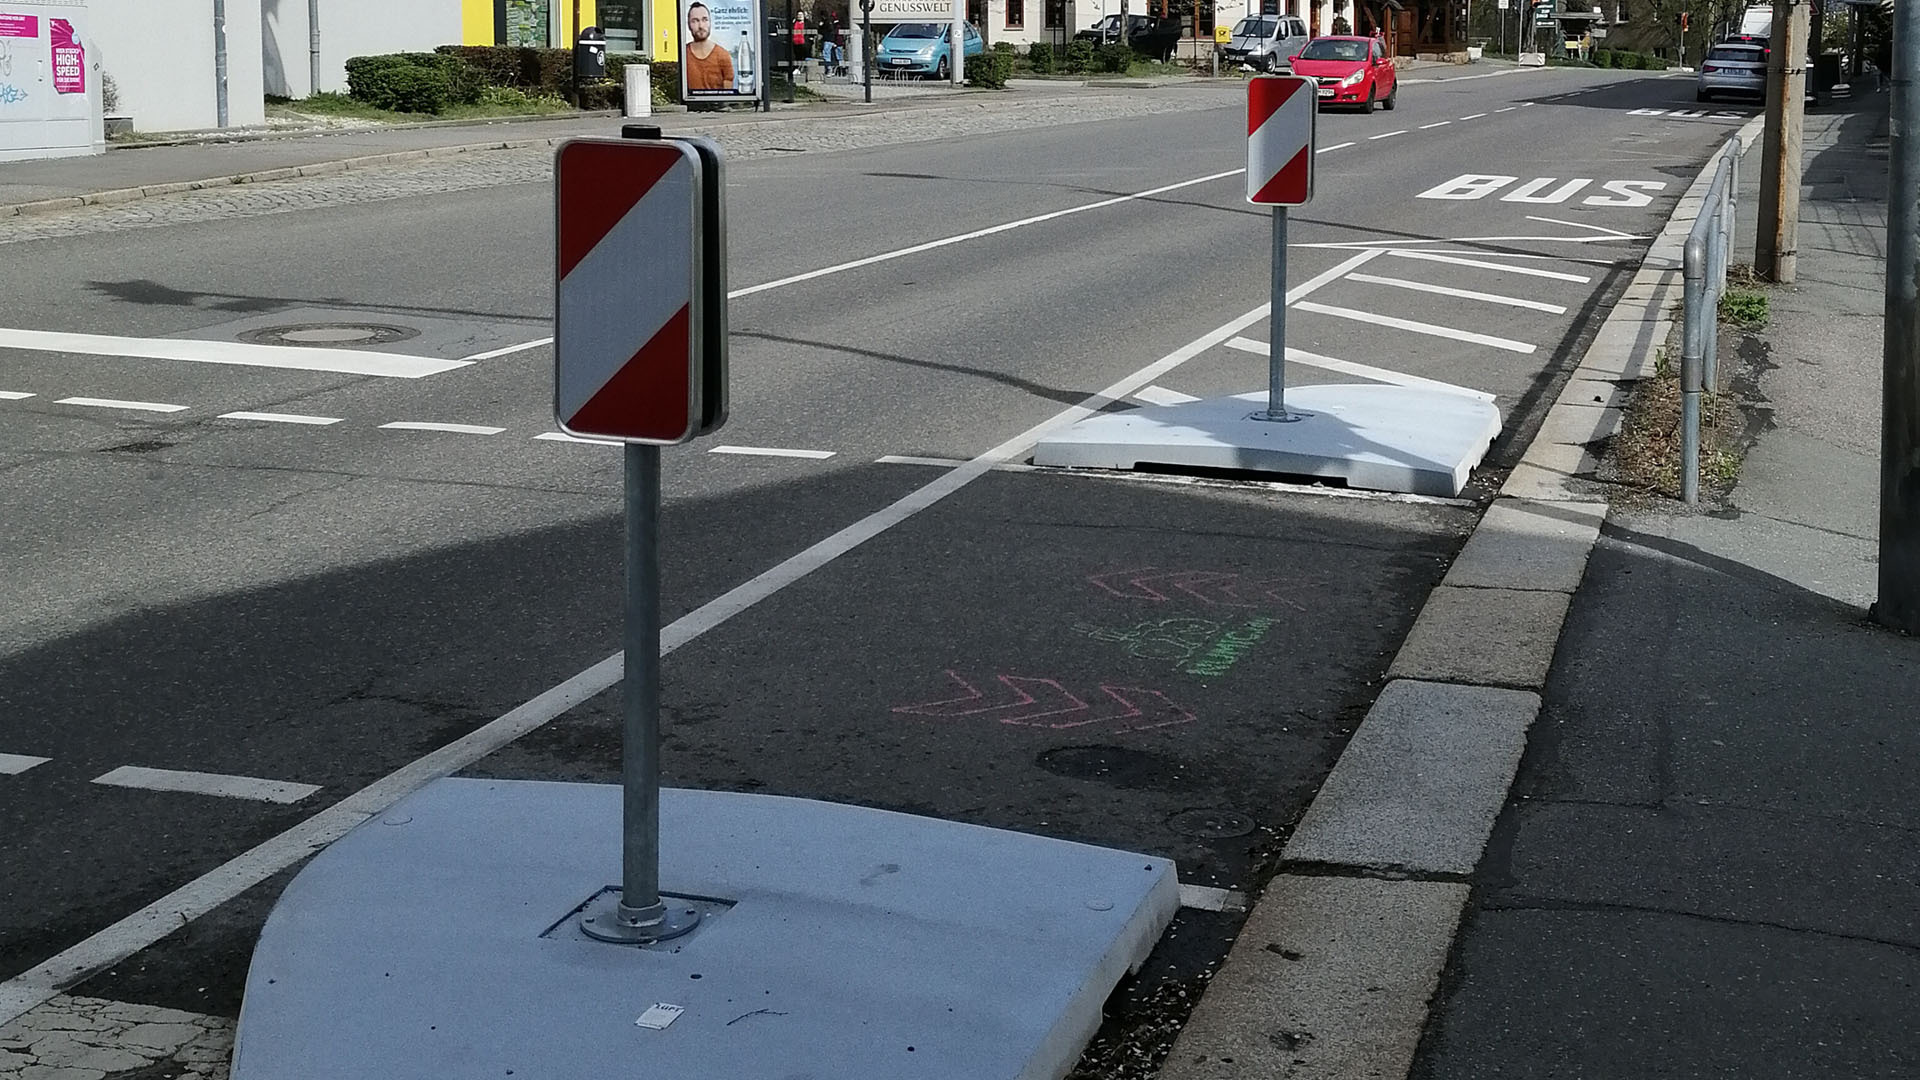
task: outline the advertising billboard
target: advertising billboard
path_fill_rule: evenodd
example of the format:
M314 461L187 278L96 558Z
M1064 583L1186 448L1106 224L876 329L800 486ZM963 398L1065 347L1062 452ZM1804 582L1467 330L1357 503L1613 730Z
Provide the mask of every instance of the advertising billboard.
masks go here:
M682 44L679 57L683 101L757 101L765 78L768 58L762 55L764 44L760 31L760 0L678 0Z

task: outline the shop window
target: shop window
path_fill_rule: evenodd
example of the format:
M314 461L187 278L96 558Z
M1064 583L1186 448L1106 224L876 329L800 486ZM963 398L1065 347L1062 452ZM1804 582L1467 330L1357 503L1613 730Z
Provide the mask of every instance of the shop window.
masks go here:
M1005 20L1004 25L1007 29L1019 29L1024 28L1024 0L1006 0Z
M1066 0L1045 0L1045 5L1043 13L1043 28L1048 30L1063 29L1066 25Z

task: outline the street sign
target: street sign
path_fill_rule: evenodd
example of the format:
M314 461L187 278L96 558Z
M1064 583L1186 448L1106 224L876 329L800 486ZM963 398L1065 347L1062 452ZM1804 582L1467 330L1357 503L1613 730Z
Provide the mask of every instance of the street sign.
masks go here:
M556 153L557 286L555 341L555 413L562 430L578 435L657 445L682 443L699 434L703 424L702 346L707 319L704 282L706 194L701 156L694 147L679 141L629 140L572 140Z
M1217 24L1214 30L1214 40L1216 44L1230 44L1232 35L1231 27L1223 23Z
M1258 76L1249 83L1247 199L1249 203L1279 206L1297 206L1309 202L1312 192L1314 135L1317 116L1314 79L1294 76Z

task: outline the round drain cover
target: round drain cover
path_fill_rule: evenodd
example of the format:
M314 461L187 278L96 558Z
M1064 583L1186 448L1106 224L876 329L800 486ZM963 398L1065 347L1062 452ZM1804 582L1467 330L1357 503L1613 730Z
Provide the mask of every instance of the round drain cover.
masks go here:
M420 330L380 324L340 323L311 323L270 327L249 331L240 335L240 340L256 344L352 347L386 344L405 340L419 336Z
M1167 823L1170 828L1183 835L1199 839L1222 839L1248 835L1257 827L1253 817L1235 811L1218 809L1191 809L1171 815Z

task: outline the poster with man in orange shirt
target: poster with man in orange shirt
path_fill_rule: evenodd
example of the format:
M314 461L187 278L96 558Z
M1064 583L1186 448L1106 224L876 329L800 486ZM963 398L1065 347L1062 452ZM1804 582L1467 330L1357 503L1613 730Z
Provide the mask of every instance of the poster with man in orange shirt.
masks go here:
M758 0L682 0L681 16L687 33L681 61L682 100L757 100L764 66L756 31L759 23Z

